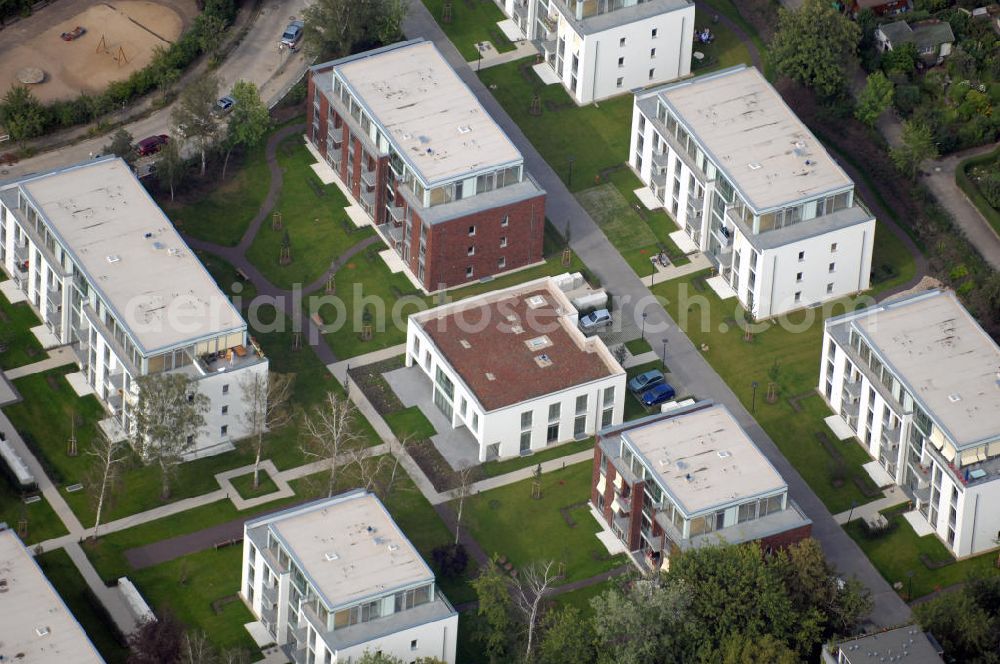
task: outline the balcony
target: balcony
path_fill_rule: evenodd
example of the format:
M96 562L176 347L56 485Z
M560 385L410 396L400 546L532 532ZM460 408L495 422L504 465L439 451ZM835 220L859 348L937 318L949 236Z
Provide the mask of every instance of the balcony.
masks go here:
M849 380L844 382L843 389L851 398L851 400L855 400L859 399L861 392L861 379L856 379L854 380Z
M27 272L27 267L29 250L27 245L21 245L15 244L13 253L18 269L22 272Z
M373 169L370 169L363 167L361 173L361 180L366 186L370 188L374 188L377 182L376 173Z
M886 426L883 426L881 436L882 440L891 448L897 448L900 442L900 429L898 425L892 429Z
M277 609L275 605L262 605L261 617L264 623L270 626L275 625L277 617Z
M328 146L327 154L329 162L338 169L339 169L343 159L343 153L339 146Z
M514 15L521 17L525 22L528 18L529 9L526 2L522 2L516 1L513 6L513 11Z
M398 226L390 223L391 224L385 224L380 227L384 234L395 244L402 243L404 234L402 226Z
M557 31L557 18L548 15L547 12L541 12L538 17L540 22L542 23L546 30L547 35L547 39L555 39Z
M659 170L666 169L669 164L669 154L665 151L652 150L652 164Z
M665 171L658 172L654 171L651 176L651 182L661 189L666 189L667 175Z
M625 514L631 513L631 496L624 496L616 495L613 500L612 506L612 510L617 513L618 512ZM615 509L616 505L619 509Z
M403 224L406 220L406 208L403 206L394 204L389 206L389 211L391 219L397 224Z
M279 589L277 585L270 585L263 583L261 589L261 596L265 605L272 605L277 602Z
M718 241L722 249L731 248L733 240L732 232L724 226L719 226L711 229L711 233Z
M856 421L859 411L859 401L855 400L848 400L842 404L841 412L845 417L852 418Z
M327 139L329 144L338 149L342 148L343 138L343 128L330 126L328 129L328 135Z
M375 193L372 191L361 191L361 200L367 211L370 213L375 204Z

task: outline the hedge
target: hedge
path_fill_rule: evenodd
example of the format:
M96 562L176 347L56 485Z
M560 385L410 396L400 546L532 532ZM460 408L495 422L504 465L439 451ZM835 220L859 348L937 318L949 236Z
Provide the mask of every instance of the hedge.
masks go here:
M982 155L971 157L959 163L956 169L955 176L956 182L970 200L983 215L996 232L1000 235L1000 211L992 207L975 183L969 177L968 172L971 168L992 162L1000 166L1000 148Z

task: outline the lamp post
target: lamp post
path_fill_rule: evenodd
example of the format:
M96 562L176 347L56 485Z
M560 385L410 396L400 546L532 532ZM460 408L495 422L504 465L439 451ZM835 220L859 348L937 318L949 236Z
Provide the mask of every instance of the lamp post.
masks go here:
M909 602L913 600L912 589L912 580L915 574L914 570L910 570L905 573L908 578L908 592L907 596Z
M758 385L758 381L752 381L752 405L751 409L752 413L755 413L756 393Z
M642 315L642 327L641 336L643 339L645 338L644 331L646 321L648 314L647 312L643 312Z
M857 501L852 499L851 506L848 517L846 523L850 523L853 513L853 511L857 505Z
M572 184L572 178L573 166L575 159L571 154L568 158L568 172L567 185L569 188Z
M662 341L663 347L662 362L665 368L666 366L666 359L668 339L664 338Z

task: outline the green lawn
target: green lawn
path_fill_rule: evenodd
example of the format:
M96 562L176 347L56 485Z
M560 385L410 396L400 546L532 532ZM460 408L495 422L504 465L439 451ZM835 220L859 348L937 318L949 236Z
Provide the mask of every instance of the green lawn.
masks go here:
M45 359L46 355L36 337L31 333L30 329L39 325L40 321L26 302L11 304L4 295L0 295L0 369L10 369L33 363ZM7 278L0 275L0 282Z
M21 520L27 519L27 534L23 539L28 546L39 542L64 535L68 532L63 524L44 497L39 501L26 506L22 498L11 486L5 476L0 478L0 522L5 522L16 531Z
M485 41L490 41L498 52L512 51L514 46L495 25L506 17L492 0L424 0L425 5L442 29L467 61L475 61L480 56L475 44ZM446 22L443 8L445 4L451 4L451 20Z
M709 27L714 37L712 44L695 44L693 50L704 54L704 58L700 60L692 59L692 73L696 75L744 63L751 64L749 50L739 39L736 34L720 23L712 24L712 11L706 11L700 7L696 9L695 24L696 30Z
M912 581L913 598L921 597L934 591L965 580L970 574L993 575L998 573L994 564L997 558L996 552L987 553L933 570L928 568L920 558L921 553L933 561L945 561L950 557L946 548L934 534L919 537L901 514L907 510L905 505L883 512L890 521L890 531L884 535L872 537L867 534L860 520L852 521L846 529L889 583L903 582L901 594L905 597L909 592L910 578L907 573L913 572Z
M82 576L66 552L62 548L42 554L35 559L47 578L61 597L94 645L108 664L123 664L129 653L119 639L116 627L99 602L92 594Z
M542 499L532 499L532 479L526 480L477 494L466 503L467 525L487 554L503 555L519 569L537 561L549 559L565 564L565 575L560 584L594 576L624 563L623 556L611 557L595 535L601 530L587 508L592 476L592 464L582 463L543 475L541 483ZM564 507L577 525L570 527L560 511Z
M428 439L437 433L433 426L417 406L412 406L386 415L384 419L398 439L408 438L414 440Z
M872 267L873 274L869 293L873 296L906 283L915 277L916 267L913 256L901 240L897 238L887 226L876 224L875 241L873 252Z
M283 172L283 186L274 210L281 213L282 230L274 230L270 219L265 221L247 253L247 257L273 285L289 290L296 284L305 286L318 278L330 267L332 261L354 245L375 233L370 227L356 228L343 210L349 203L336 185L323 185L311 168L315 160L304 144L301 136L291 136L279 145L278 160ZM292 262L287 265L280 265L281 249L286 232L290 241Z
M652 348L648 341L644 338L639 338L624 342L627 349L632 356L637 356L651 351Z
M258 485L255 489L253 485L253 474L252 472L232 478L231 483L234 488L242 498L247 499L253 498L273 493L278 491L278 487L267 472L261 470L258 475Z
M615 586L616 581L612 579L555 596L553 599L554 604L559 607L572 606L578 609L584 618L590 618L594 613L590 603L591 599L600 595Z
M694 282L706 273L655 285L653 293L666 300L667 311L697 347L709 346L704 356L749 410L754 405L752 383L758 384L754 416L833 514L848 509L853 501L863 503L868 501L853 479L869 486L870 480L860 465L870 460L864 450L852 440L833 442L844 461L839 465L816 437L821 432L836 441L822 419L832 414L815 390L818 382L823 325L818 309L791 314L787 319L796 329L763 323L750 342L745 341L743 331L735 322L743 320L743 312L734 298L722 302L708 286L696 289ZM770 371L777 360L779 364L778 399L773 405L765 400ZM794 407L788 398L800 396Z
M529 454L501 461L495 460L489 461L481 465L481 476L485 478L500 476L524 468L533 467L540 463L594 449L594 441L592 437L582 440L565 443Z

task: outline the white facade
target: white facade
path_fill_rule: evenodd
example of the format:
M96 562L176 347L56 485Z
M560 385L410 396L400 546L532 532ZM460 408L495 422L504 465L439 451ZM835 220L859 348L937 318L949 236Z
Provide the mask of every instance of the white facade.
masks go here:
M529 39L540 42L545 55L545 59L572 98L581 105L622 94L630 90L675 80L690 74L695 12L694 4L685 0L547 0L504 0L498 4Z
M211 401L202 430L193 443L192 458L232 449L231 441L247 434L242 419L241 379L248 374L267 373L268 361L248 336L245 322L122 161L106 158L27 178L0 188L0 263L56 339L74 350L83 375L113 419L111 429L126 434L134 429L132 414L139 393L135 377L167 371L184 372Z
M714 263L736 293L742 306L760 320L868 289L876 220L854 194L854 185L757 70L742 66L639 93L635 97L630 144L629 164L677 224Z
M829 320L826 324L819 389L831 408L847 422L864 448L914 500L917 509L944 544L957 557L967 557L996 547L1000 526L1000 418L1000 392L996 387L1000 378L1000 348L983 332L951 292L933 291Z
M371 650L411 661L424 656L455 664L458 615L435 585L432 572L374 495L361 489L246 522L240 596L278 644L296 664L326 664L350 662Z
M410 316L408 324L406 366L419 366L429 379L438 407L451 419L453 428L466 427L479 447L479 460L511 457L593 435L600 429L622 423L626 393L626 374L599 337L584 337L577 327L578 313L554 279L546 277L510 288L485 294ZM536 379L560 363L559 358L550 366L540 367L531 363L531 357L538 354L523 346L526 340L537 337L527 320L520 320L525 328L520 332L502 332L482 345L496 362L490 365L494 378L480 378L459 352L447 353L429 331L441 318L465 312L489 311L499 303L518 300L542 291L559 310L558 321L546 334L554 342L541 350L553 357L564 350L566 362L580 363L593 370L580 382L572 374L557 383L557 388L539 395ZM521 366L526 368L515 385L509 385L500 407L493 407L494 399L485 404L481 392L506 381L502 371L505 357L510 362L521 353L528 359ZM469 349L478 348L481 330L465 334ZM509 321L493 321L485 332L492 333L495 326ZM480 313L469 313L468 320L477 320Z

